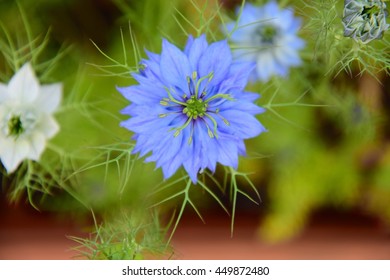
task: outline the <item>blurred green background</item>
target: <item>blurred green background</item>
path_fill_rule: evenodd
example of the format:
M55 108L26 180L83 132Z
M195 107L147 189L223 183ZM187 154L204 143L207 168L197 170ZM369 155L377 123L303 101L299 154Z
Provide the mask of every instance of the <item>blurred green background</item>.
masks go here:
M257 102L268 110L258 118L269 131L247 142L248 158L241 158L239 171L250 173L250 178L260 193L262 202L258 206L241 196L237 205L238 219L248 213L256 213L258 219L252 221L258 225L260 237L271 242L286 240L299 234L316 213L331 210L333 214L351 212L374 218L386 230L390 225L390 89L390 79L387 72L389 65L373 60L366 60L367 64L350 63L348 68L338 62L343 61L345 52L352 44L350 38L342 38L342 1L317 1L317 9L303 8L302 1L278 1L283 5L291 5L303 20L301 35L308 43L302 54L304 64L293 70L288 79L273 79L266 84L256 83L247 87L252 91L259 92L263 97ZM147 164L128 153L131 149L130 132L118 126L125 117L118 112L128 104L116 90L116 86L127 86L134 83L128 73L136 68L140 58L144 56L144 49L160 52L162 37L166 37L179 46L183 46L187 36L183 30L195 35L206 31L209 40L221 39L220 18L233 17L236 1L222 0L223 8L219 11L217 1L153 0L138 1L124 0L0 0L1 44L9 43L4 29L8 30L15 43L23 45L30 29L39 42L49 30L48 44L36 61L45 61L61 53L61 58L47 76L44 68L38 71L42 83L64 81L64 104L56 116L61 126L61 131L52 142L65 151L69 189L56 189L50 197L37 194L40 209L77 217L90 217L91 210L109 225L104 230L109 231L121 215L126 219L134 213L139 224L156 223L156 216L150 206L168 196L170 192L153 194L163 184L161 170L154 170L154 164ZM159 214L163 217L161 226L152 227L156 235L165 234L164 228L172 214L180 209L181 198L158 207ZM219 207L215 200L203 192L192 191L191 195L203 213L211 213ZM4 56L0 55L0 68L4 84L13 73ZM232 205L228 194L222 194L215 188L224 205ZM223 181L224 171L220 167L215 175L216 180ZM251 192L248 182L240 180L240 187ZM372 47L382 48L381 43L373 42ZM21 16L24 12L28 23L27 27ZM184 186L174 186L173 193ZM382 57L388 56L388 52L381 52ZM114 254L113 258L126 258ZM24 194L19 201L25 202Z

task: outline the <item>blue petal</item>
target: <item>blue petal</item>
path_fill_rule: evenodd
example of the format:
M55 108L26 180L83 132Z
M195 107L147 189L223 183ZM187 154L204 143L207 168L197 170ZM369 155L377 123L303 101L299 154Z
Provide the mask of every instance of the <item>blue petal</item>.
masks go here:
M205 144L203 140L207 131L205 134L204 128L201 123L201 119L194 122L193 140L191 141L190 145L186 144L185 145L188 151L188 158L184 161L183 165L185 169L189 175L194 184L197 182L197 175L202 168L207 166L208 162L207 158L207 154L203 154L204 149L203 148Z
M157 162L156 167L159 167L170 163L174 158L181 157L181 153L180 153L182 145L183 140L183 136L184 135L180 134L175 138L172 133L166 133L163 137L159 137L155 147L153 155L146 159L146 162L155 161Z
M244 156L246 155L246 148L244 142L245 141L240 140L238 141L237 142L238 154Z
M255 68L256 66L255 62L236 62L232 64L229 70L229 73L225 76L227 76L221 83L219 92L223 92L226 93L231 91L231 89L238 89L242 90L247 85L248 79L251 73Z
M245 100L245 94L241 93L242 94L237 94L232 96L236 99L233 101L227 101L222 104L216 108L214 109L218 109L217 108L222 111L233 109L255 115L258 114L265 112L264 108L262 108L251 102L248 102L248 100ZM210 110L215 110L213 109L215 108L210 106Z
M160 64L155 61L151 60L141 60L140 64L142 65L144 69L140 71L142 71L142 76L146 76L148 78L156 81L161 82ZM138 78L137 75L133 75L137 80L138 82L142 82L141 79L143 78Z
M240 26L255 22L259 20L259 15L261 11L261 8L257 7L252 4L247 2L242 9L242 12L240 16ZM239 15L241 9L237 7L236 14Z
M120 112L125 115L136 116L141 116L145 115L145 112L151 112L150 115L151 115L156 119L158 118L159 114L170 113L166 108L159 105L160 104L148 105L139 105L132 103L132 104L126 107L122 110Z
M231 22L226 24L221 28L223 28L223 32L228 34L232 32L236 25L236 23L235 22Z
M245 112L236 110L227 110L225 111L220 111L219 114L229 121L229 129L232 134L237 136L243 139L251 138L256 136L265 131L265 129L255 117Z
M153 116L144 115L142 116L137 116L121 122L120 125L136 133L152 133L157 129L161 127L166 127L172 119L174 117L170 116L166 117L167 118L162 118L158 119L158 116Z
M152 152L156 144L156 139L152 138L149 134L135 134L133 138L131 139L136 140L136 144L132 152L133 154L139 152L139 156L142 157L149 153L150 152Z
M269 17L274 18L278 16L279 12L278 4L274 1L272 1L270 2L264 6L264 11L266 16Z
M217 141L218 151L219 152L218 157L218 162L219 162L224 165L234 167L232 168L237 169L238 165L238 161L237 146L236 142L231 140L226 140L222 141Z
M189 35L188 39L187 40L186 45L184 49L185 56L186 54L188 57L189 53L189 52L191 48L194 41L194 39L192 35Z
M182 164L182 158L178 156L176 157L175 157L168 163L162 166L163 176L164 174L164 179L166 179L172 176Z
M145 52L151 61L158 63L160 63L161 56L155 53L153 53L145 49Z
M161 100L163 98L167 96L167 94L163 88L156 87L150 88L148 86L144 85L136 85L138 86L122 87L117 87L117 89L125 98L134 103L142 105L151 104L151 105L158 104Z
M198 66L199 74L201 77L209 75L211 73L213 73L213 78L210 83L210 85L218 84L223 80L228 72L232 59L231 53L228 45L226 40L210 44L206 50L201 57Z
M163 44L160 65L160 72L166 83L169 87L175 86L179 88L184 91L188 90L186 77L191 76L191 71L189 61L186 55L180 50L175 46L164 39Z
M202 169L207 168L208 168L213 172L215 171L217 160L218 162L218 147L216 143L216 141L218 141L215 137L211 138L209 136L205 124L199 124L204 126L202 128L202 133L199 133L198 140L201 142L202 146L200 153L202 154L201 167ZM209 126L212 125L210 122Z
M191 68L194 71L200 71L197 67L202 55L206 50L208 46L208 44L205 36L204 34L197 38L193 41L193 43L189 49L188 56Z
M193 166L192 167L192 162L189 160L188 160L183 163L183 165L184 167L190 177L191 181L195 184L197 183L197 177L199 170L195 170Z

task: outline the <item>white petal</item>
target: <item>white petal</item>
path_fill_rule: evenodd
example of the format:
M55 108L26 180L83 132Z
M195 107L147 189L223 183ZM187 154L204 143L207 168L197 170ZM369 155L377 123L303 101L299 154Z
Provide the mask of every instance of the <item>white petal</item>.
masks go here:
M8 93L10 98L17 100L21 103L30 103L36 99L38 95L39 91L39 83L30 64L31 63L27 63L13 76L8 85Z
M7 99L7 95L8 95L7 85L5 85L1 83L0 84L0 103L1 103L5 100Z
M27 156L30 159L38 161L41 155L44 150L46 143L46 141L44 135L40 133L35 133L31 136L30 143L30 150Z
M257 70L257 74L260 80L265 82L265 81L269 80L270 76L272 76L275 72L275 67L273 55L269 53L263 53L265 54L260 54L258 55L256 68Z
M29 143L25 140L20 140L16 141L2 141L2 151L0 155L1 159L2 162L7 171L7 173L11 173L16 170L20 163L26 158L28 154L30 149L29 147L30 147Z
M42 119L38 125L37 130L38 128L39 132L43 133L46 138L48 139L52 138L55 134L57 134L59 130L59 126L55 119L51 116L43 116Z
M58 107L61 101L62 93L62 84L60 83L55 83L57 84L44 85L40 87L39 94L35 102L37 108L41 111L48 113L53 113Z

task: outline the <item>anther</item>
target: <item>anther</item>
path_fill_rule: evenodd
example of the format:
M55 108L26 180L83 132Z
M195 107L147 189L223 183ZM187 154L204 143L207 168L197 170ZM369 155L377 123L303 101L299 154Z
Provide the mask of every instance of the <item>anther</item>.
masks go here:
M213 79L213 77L214 75L212 71L209 75L209 80L208 78L209 82Z

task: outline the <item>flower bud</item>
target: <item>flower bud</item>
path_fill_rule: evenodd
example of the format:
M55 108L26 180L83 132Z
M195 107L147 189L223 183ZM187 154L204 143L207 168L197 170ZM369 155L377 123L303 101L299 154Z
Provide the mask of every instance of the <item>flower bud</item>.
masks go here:
M386 22L386 18L388 14L386 10L386 4L380 0L345 0L343 14L344 36L353 38L355 40L363 43L367 43L373 40L382 38L383 34L388 28L389 26Z

